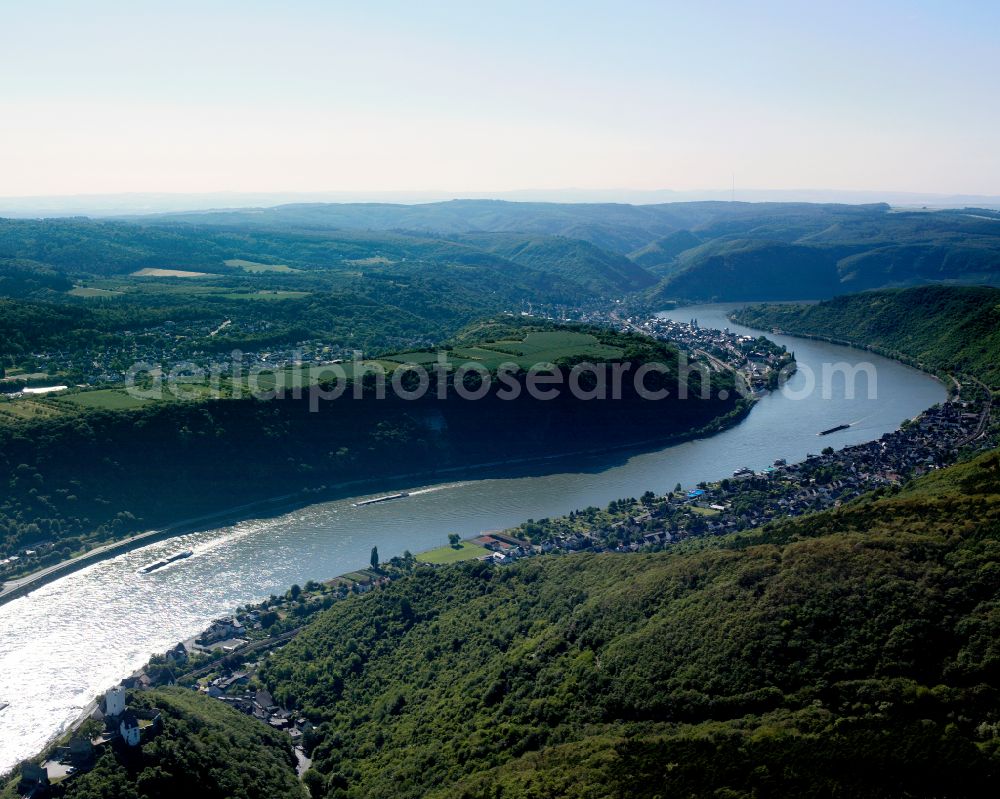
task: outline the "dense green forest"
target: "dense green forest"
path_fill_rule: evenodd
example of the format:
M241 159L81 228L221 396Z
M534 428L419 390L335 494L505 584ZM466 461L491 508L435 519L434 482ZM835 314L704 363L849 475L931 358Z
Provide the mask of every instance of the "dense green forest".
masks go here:
M475 319L503 311L519 312L532 306L585 305L653 286L656 278L624 257L578 240L542 235L508 235L465 240L384 231L292 230L168 227L78 219L29 221L0 220L0 299L0 366L18 365L29 353L82 347L142 347L151 329L168 322L190 324L184 356L202 350L253 349L319 339L341 350L383 351L438 342ZM228 319L226 332L209 338L209 332Z
M901 290L886 290L842 297L814 305L804 306L780 305L751 307L743 310L733 318L740 323L767 330L776 328L789 333L821 336L870 347L884 354L920 364L931 370L970 373L995 388L1000 387L1000 289L984 287L928 286Z
M263 676L278 699L321 721L310 783L314 797L484 797L825 796L987 796L1000 780L1000 701L998 697L1000 459L993 453L916 482L898 494L727 538L703 540L662 553L645 555L578 555L531 559L505 568L479 564L421 570L380 592L337 604L268 661Z
M163 724L163 731L134 755L117 748L106 748L92 770L50 789L49 797L69 799L173 799L186 796L201 799L302 799L304 792L295 772L296 760L287 736L212 699L185 689L162 688L133 695L129 704L135 708L159 708ZM0 794L5 799L18 797L16 778Z
M719 300L816 299L873 288L934 281L997 282L1000 267L1000 213L985 209L953 209L929 212L895 210L884 204L866 205L698 202L635 206L606 204L510 203L490 201L455 201L411 206L331 204L291 205L268 209L164 215L145 222L170 227L185 225L227 225L290 230L348 228L415 231L463 235L492 233L546 235L583 240L610 252L630 256L635 264L664 279L648 296L653 305L672 299Z
M313 403L308 391L282 398L152 402L130 410L77 409L57 416L3 423L0 428L0 554L47 542L47 562L54 562L92 543L118 537L156 525L287 493L297 493L302 499L335 484L366 478L380 479L504 460L663 441L670 437L712 432L736 421L747 409L728 375L716 375L710 399L700 396L700 372L680 378L676 348L643 336L579 327L569 341L592 340L613 362L631 364L632 375L641 363L661 363L665 370L648 374L644 385L652 392L665 386L672 396L661 400L642 399L630 378L624 381L621 399L578 400L566 389L555 399L534 399L525 388L527 375L523 368L510 375L521 395L515 399L503 399L504 385L494 380L487 395L475 401L457 397L452 374L443 400L434 384L423 399L406 401L390 390L378 400L375 385L366 383L363 396L355 400L352 389L336 400ZM474 341L523 337L539 326L501 321L469 331ZM584 348L580 355L553 359L564 388L572 364L586 357ZM41 407L63 410L71 404L69 399L40 402ZM688 382L690 399L677 398L682 381ZM474 374L464 387L479 386ZM500 351L496 358L517 359Z
M654 308L672 300L741 300L821 298L864 289L936 281L997 282L1000 247L1000 214L986 210L894 211L887 206L790 203L677 203L648 206L459 201L418 205L318 204L95 221L84 219L0 220L0 296L89 305L101 303L198 310L203 316L247 316L272 325L268 341L290 341L324 334L355 346L397 346L407 338L445 336L479 315L536 304L577 306L625 296ZM139 274L142 270L178 270L187 275Z

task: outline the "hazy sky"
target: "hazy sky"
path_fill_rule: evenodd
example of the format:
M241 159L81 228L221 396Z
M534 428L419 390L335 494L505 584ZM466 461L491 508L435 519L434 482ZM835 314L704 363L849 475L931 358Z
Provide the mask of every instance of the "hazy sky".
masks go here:
M475 2L284 1L0 0L0 196L145 191L503 190L558 187L695 189L728 187L734 171L738 186L761 188L826 188L1000 194L1000 2L705 2Z

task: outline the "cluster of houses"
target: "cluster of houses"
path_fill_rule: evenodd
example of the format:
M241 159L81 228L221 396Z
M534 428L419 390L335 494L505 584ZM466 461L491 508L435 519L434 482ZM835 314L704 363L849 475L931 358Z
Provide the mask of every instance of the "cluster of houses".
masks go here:
M547 520L545 529L534 531L533 538L543 537L542 552L586 550L636 551L645 547L657 548L694 535L723 534L756 527L776 519L792 517L837 506L874 489L898 485L907 479L952 464L957 449L975 438L988 407L959 399L930 408L903 428L871 441L809 457L803 462L789 465L783 459L761 471L741 467L730 478L689 491L652 499L645 503L635 502L583 530L566 520Z
M289 735L294 746L301 746L303 739L313 728L312 722L299 714L294 713L280 706L267 689L239 691L239 687L248 684L256 668L256 664L252 664L230 675L218 677L202 689L206 694L249 716L253 717L277 730L285 732Z
M653 337L669 341L684 349L691 351L700 350L725 363L727 367L739 371L753 389L760 391L768 386L772 374L780 370L791 361L791 357L784 349L764 339L731 333L728 329L702 328L694 318L688 323L653 317L642 320L627 320L623 323L629 328Z
M135 331L125 330L121 332L122 344L104 343L97 349L56 349L31 353L24 361L38 375L72 375L74 380L87 385L114 385L124 383L128 371L133 364L142 362L160 364L167 373L175 363L193 362L207 370L219 356L202 348L204 341L224 331L228 335L256 336L273 327L274 323L264 319L216 319L169 322ZM354 349L344 345L311 338L289 346L244 352L241 367L244 374L253 369L266 370L280 368L296 363L307 365L329 364L353 357ZM403 349L434 345L424 337L399 337L386 342L386 346Z
M15 575L41 568L57 561L59 556L55 543L50 540L36 541L7 556L0 559L0 582Z
M511 562L520 558L534 554L534 550L531 543L514 537L508 534L496 531L491 531L469 540L469 542L489 550L489 554L483 555L477 558L482 561L490 561L496 563L504 563Z
M289 634L300 626L306 617L349 595L366 593L391 581L390 574L362 570L321 583L310 582L303 588L296 587L283 596L273 596L257 605L243 607L232 615L216 619L196 637L178 644L124 680L123 685L141 690L163 684L173 684L179 677L195 672L208 672L218 656L236 655L242 659L248 651L270 648L287 640ZM224 692L230 686L223 685Z
M257 662L248 662L250 656L281 646L293 637L308 615L352 594L364 594L391 582L391 575L365 569L321 583L310 582L303 588L295 587L281 597L273 596L257 605L242 608L233 615L214 620L201 634L185 643L179 643L160 657L156 657L124 681L122 685L141 690L164 684L172 684L185 677L200 677L198 690L270 725L289 734L294 745L299 746L303 737L313 728L310 721L280 707L266 690L251 690L248 686L257 670ZM508 550L511 558L516 557L507 539L495 543L497 551ZM275 621L284 616L285 622Z
M208 650L220 649L224 652L229 653L234 652L246 643L245 637L247 629L242 620L237 616L216 619L202 634L195 639L195 644L203 649ZM247 619L252 623L256 623L259 618Z
M53 787L90 770L94 765L100 751L106 747L117 747L124 755L141 750L142 744L150 740L162 730L160 710L129 707L125 687L117 686L106 693L88 718L104 723L103 731L94 738L74 734L66 745L56 747L48 759L39 764L29 761L22 764L18 789L21 797L46 797Z

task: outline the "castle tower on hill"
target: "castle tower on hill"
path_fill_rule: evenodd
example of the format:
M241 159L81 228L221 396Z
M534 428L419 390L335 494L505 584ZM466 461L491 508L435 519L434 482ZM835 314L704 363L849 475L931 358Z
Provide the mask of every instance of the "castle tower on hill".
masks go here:
M126 709L126 693L124 687L118 686L109 690L105 695L104 708L104 714L106 718L116 718L122 715Z

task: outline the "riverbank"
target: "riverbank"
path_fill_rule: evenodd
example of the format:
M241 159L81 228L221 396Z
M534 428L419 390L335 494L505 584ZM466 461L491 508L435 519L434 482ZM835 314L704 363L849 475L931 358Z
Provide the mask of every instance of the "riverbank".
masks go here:
M387 491L417 487L423 481L439 478L457 479L482 477L492 470L547 464L557 464L563 460L626 452L640 453L650 448L668 446L713 435L739 424L752 410L754 400L741 400L730 413L715 418L710 425L689 431L624 443L619 445L577 450L523 458L515 458L429 470L395 474L338 483L334 486L318 488L304 488L297 492L224 509L200 516L174 522L162 528L145 532L103 545L73 558L21 577L6 581L0 591L0 605L28 595L33 591L55 580L94 564L163 540L199 531L208 527L228 526L257 517L254 512L270 511L267 516L278 515L319 503L343 498L358 490Z

